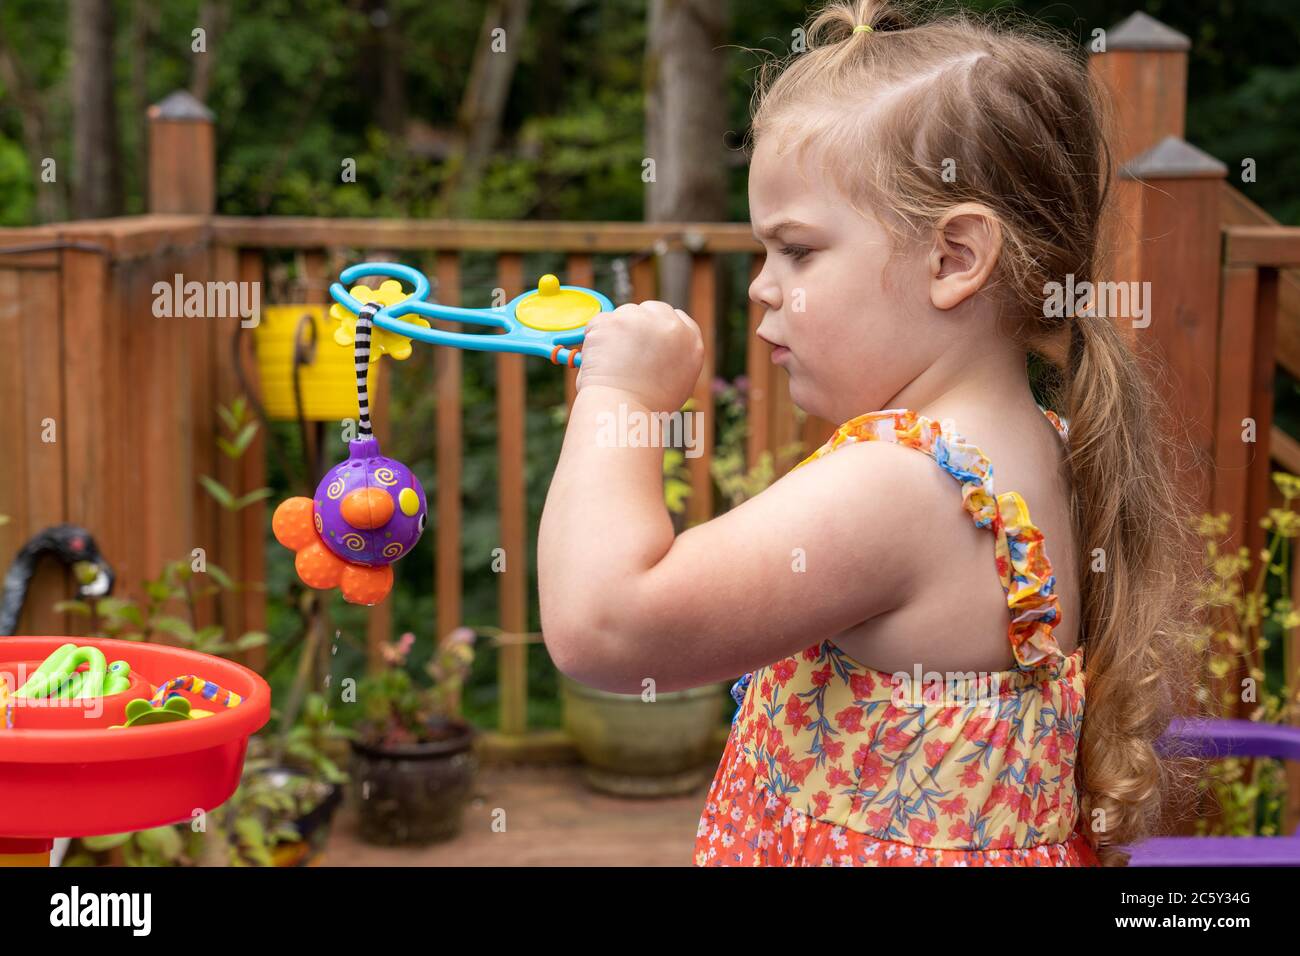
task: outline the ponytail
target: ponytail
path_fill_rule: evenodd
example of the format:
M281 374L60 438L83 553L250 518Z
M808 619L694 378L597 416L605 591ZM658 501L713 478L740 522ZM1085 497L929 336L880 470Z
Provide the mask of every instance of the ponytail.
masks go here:
M1197 505L1180 483L1168 410L1112 319L1084 314L1071 318L1064 398L1070 426L1068 465L1072 478L1072 502L1079 552L1081 610L1080 639L1085 648L1086 709L1076 769L1083 829L1106 865L1124 861L1120 848L1159 830L1162 804L1188 806L1199 767L1185 756L1161 756L1154 745L1184 702L1177 690L1193 686L1200 676L1195 647L1194 597L1201 556L1193 526Z

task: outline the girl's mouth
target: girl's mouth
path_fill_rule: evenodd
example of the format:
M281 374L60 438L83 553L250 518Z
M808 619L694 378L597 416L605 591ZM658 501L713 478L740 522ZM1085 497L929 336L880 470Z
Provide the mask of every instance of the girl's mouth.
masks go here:
M781 346L775 346L771 354L771 361L775 364L779 364L781 359L788 355L790 351L787 347Z

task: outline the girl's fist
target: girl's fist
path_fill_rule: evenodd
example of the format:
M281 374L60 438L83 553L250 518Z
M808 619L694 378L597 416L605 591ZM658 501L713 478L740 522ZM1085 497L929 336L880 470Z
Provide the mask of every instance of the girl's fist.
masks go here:
M650 300L639 304L625 304L610 312L600 313L590 322L581 351L582 361L577 380L577 389L598 384L629 391L652 412L672 412L680 409L693 392L703 366L704 348L701 333L696 323L683 311L663 302Z

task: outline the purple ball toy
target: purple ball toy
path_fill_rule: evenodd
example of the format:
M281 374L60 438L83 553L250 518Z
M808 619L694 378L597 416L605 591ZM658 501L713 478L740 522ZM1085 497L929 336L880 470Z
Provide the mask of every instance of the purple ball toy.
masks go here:
M330 550L349 563L378 567L390 564L409 552L420 538L426 523L427 505L424 490L412 471L399 461L381 455L378 441L371 436L349 442L349 458L330 469L318 485L313 501L314 524L319 535Z

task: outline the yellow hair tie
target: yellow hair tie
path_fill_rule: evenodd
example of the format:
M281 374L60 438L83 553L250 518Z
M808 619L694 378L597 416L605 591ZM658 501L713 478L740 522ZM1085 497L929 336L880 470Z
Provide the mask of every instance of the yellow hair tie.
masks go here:
M853 33L865 32L868 33L873 32L873 28L869 25L865 24L859 24L854 27Z

